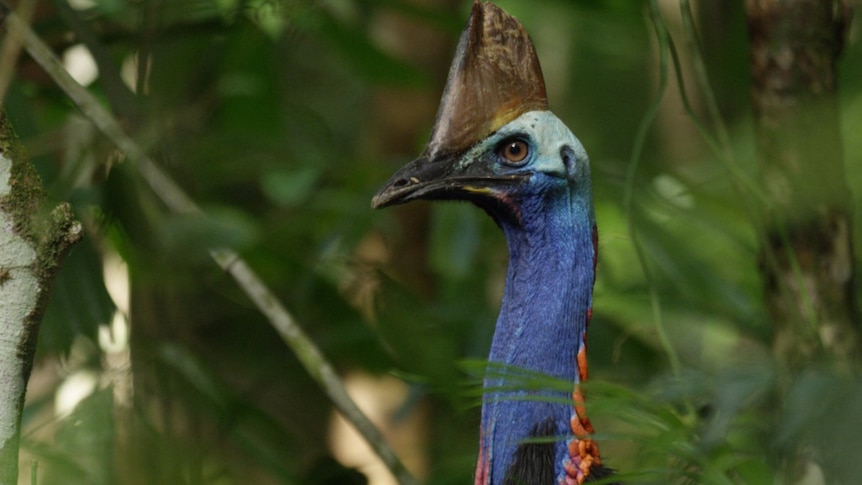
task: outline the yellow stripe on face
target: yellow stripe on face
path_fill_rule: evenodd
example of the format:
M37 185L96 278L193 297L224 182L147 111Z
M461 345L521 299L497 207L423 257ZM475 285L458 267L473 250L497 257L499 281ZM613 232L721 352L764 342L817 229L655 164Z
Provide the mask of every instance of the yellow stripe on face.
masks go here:
M489 187L463 186L463 190L470 193L481 194L485 195L490 194L495 194L498 192L494 189Z

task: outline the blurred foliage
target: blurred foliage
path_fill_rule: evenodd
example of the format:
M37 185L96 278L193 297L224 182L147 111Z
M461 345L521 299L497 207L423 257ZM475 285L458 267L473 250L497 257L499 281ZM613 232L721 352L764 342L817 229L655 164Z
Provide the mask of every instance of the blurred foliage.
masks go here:
M61 54L88 35L100 76L89 87L203 208L205 219L169 214L113 147L90 126L30 59L22 56L4 106L55 199L69 199L89 232L62 269L42 331L26 419L23 471L36 462L38 483L364 483L356 471L334 464L328 442L331 407L278 337L233 283L207 259L207 247L233 246L251 262L340 371L401 375L411 391L389 420L394 426L411 416L427 423L415 441L424 447L426 484L465 483L473 473L478 431L477 382L460 362L487 356L506 263L505 242L489 219L469 205L418 204L378 213L369 210L370 197L395 169L422 151L452 52L469 8L467 1L353 0L99 0L74 2L78 30L62 15L64 0L42 1L32 25ZM701 46L739 171L732 176L702 141L672 82L649 129L632 195L634 223L652 278L645 279L625 220L626 174L640 124L657 93L659 63L650 19L644 2L610 0L499 2L529 29L544 67L552 108L582 140L592 159L594 195L601 238L591 331L589 404L605 459L631 483L776 483L786 451L803 449L818 458L837 483L852 483L862 470L853 453L862 446L861 383L825 365L790 374L771 359L771 329L761 300L756 225L748 193L735 177L757 178L748 96L747 49L742 2L697 2ZM840 82L848 183L862 208L862 47L856 27L842 61ZM704 88L694 81L675 2L662 2L664 18L682 51L683 71L695 115L704 115ZM65 383L80 370L94 374L92 391L67 416L54 413ZM661 302L660 322L670 339L670 348L658 339L650 290ZM129 281L129 304L110 291L117 282ZM121 259L129 276L105 269ZM127 344L122 337L123 321L132 322Z

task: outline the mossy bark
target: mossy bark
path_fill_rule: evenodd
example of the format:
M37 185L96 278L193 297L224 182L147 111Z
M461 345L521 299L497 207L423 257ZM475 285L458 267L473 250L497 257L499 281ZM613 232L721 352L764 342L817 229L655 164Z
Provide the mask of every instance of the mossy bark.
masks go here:
M45 198L40 179L24 153L10 124L4 114L0 112L0 484L17 484L21 420L27 383L32 369L39 327L55 275L67 251L81 236L81 225L74 220L68 204L62 204L52 209L45 206Z

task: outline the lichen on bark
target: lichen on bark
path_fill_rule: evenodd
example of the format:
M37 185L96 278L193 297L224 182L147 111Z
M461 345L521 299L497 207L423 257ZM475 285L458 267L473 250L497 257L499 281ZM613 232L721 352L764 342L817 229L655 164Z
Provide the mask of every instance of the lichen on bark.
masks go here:
M27 382L32 368L39 327L55 276L66 253L81 236L81 225L75 220L67 203L48 208L40 178L26 156L5 114L0 113L0 244L0 273L2 280L0 287L0 403L0 484L16 484L21 419Z

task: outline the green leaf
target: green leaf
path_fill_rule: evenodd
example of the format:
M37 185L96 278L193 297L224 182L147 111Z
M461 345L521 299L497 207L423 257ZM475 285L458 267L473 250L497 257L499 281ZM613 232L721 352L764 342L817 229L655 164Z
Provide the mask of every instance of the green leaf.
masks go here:
M274 204L284 207L294 207L306 201L314 190L322 174L321 166L306 166L295 170L277 169L269 171L262 176L260 181L263 192Z
M75 337L82 336L95 343L99 326L110 322L115 310L115 306L108 293L104 283L102 262L90 238L85 238L75 245L67 257L57 277L41 328L39 338L39 347L40 355L67 354Z

